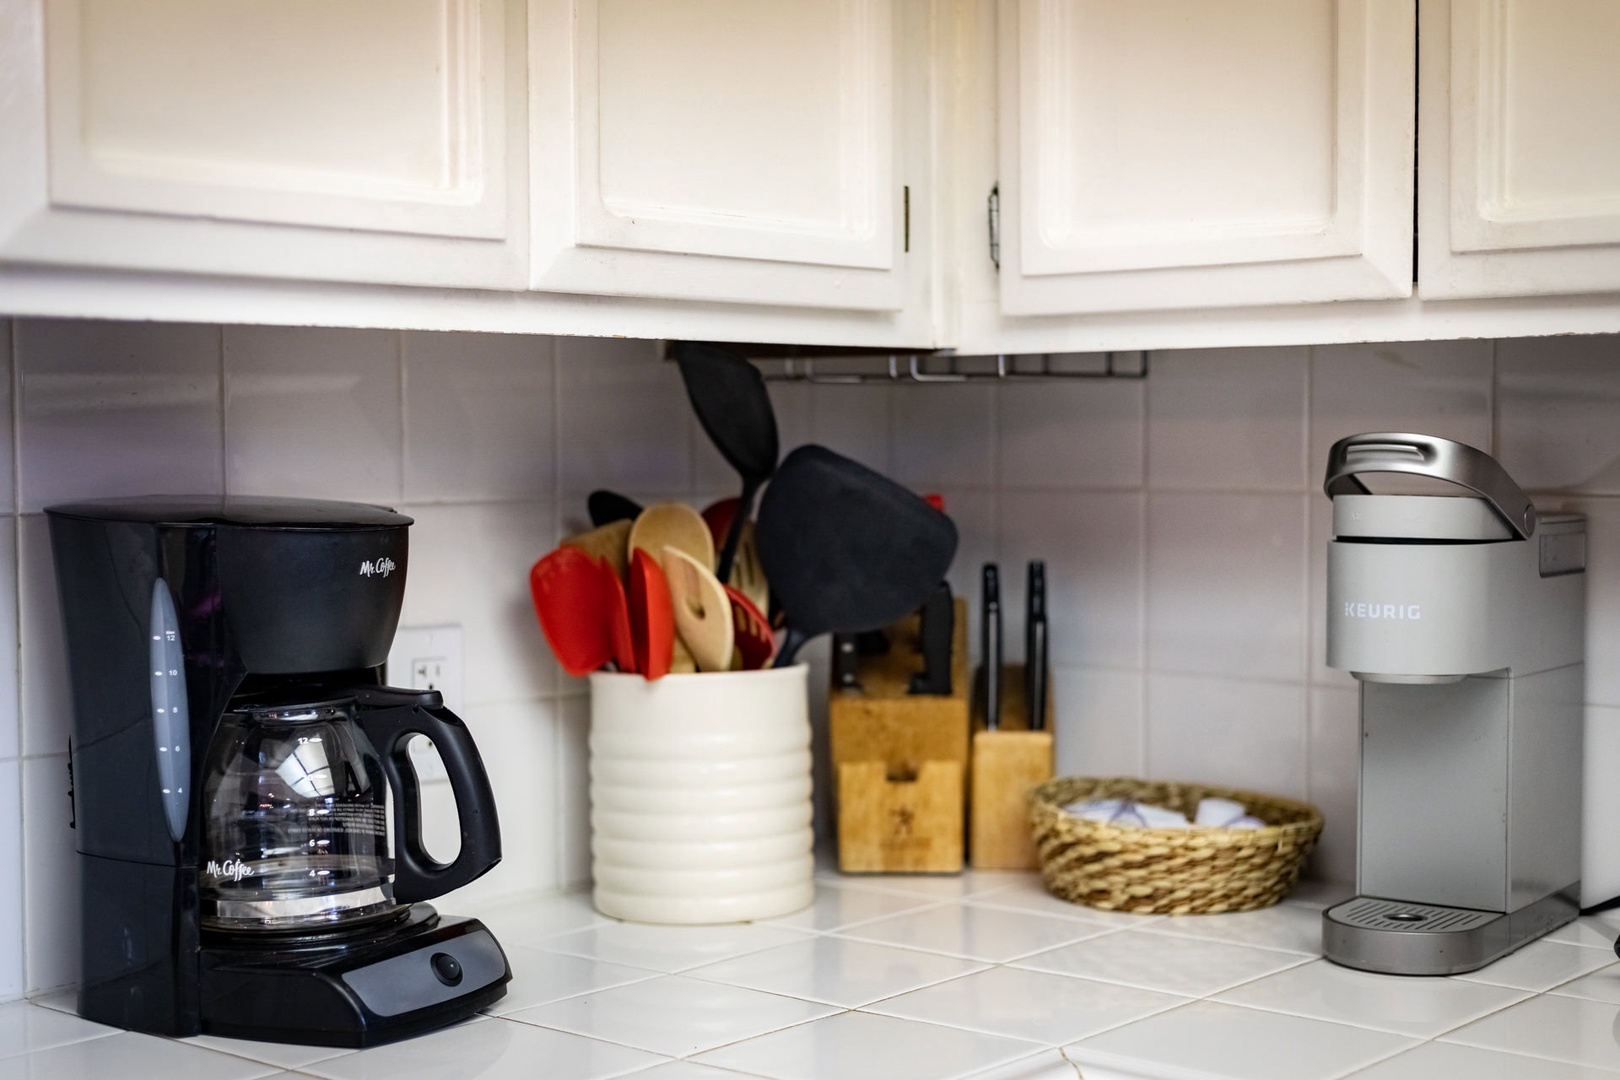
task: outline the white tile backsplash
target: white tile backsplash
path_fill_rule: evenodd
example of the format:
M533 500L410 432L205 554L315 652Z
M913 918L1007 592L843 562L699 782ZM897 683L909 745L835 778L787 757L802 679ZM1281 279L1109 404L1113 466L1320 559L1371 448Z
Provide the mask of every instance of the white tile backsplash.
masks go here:
M340 330L291 327L227 327L224 332L226 490L231 493L355 500L397 504L403 493L400 333L381 330Z
M1147 385L1148 417L1148 480L1154 490L1300 490L1307 484L1307 462L1304 453L1308 372L1304 349L1276 348L1170 352L1154 355Z
M946 487L989 486L995 480L998 449L995 433L997 387L983 384L932 384L904 388L907 392L895 394L893 402L892 475L898 481L921 491Z
M942 491L962 535L952 586L976 605L980 564L995 559L1003 570L1009 660L1022 659L1023 566L1032 557L1048 563L1059 772L1203 779L1314 800L1328 820L1313 872L1342 880L1354 874L1355 682L1322 663L1321 582L1329 515L1319 487L1328 444L1344 433L1383 429L1428 431L1496 451L1525 484L1590 516L1588 703L1605 716L1620 700L1620 485L1612 464L1620 453L1620 337L1181 352L1154 356L1148 381L953 385L771 385L783 451L816 440L921 490ZM676 366L659 362L655 343L629 340L20 320L0 323L0 394L15 386L16 400L0 410L0 502L18 515L0 522L0 626L16 625L19 665L0 672L0 882L19 882L17 898L0 891L0 999L72 982L76 976L76 868L65 793L69 704L43 506L55 500L156 490L285 494L388 501L416 517L403 625L460 624L466 645L466 716L492 773L501 807L506 860L467 892L481 902L516 891L583 883L589 876L588 705L583 682L560 676L537 628L525 586L528 566L584 515L584 494L600 486L646 501L735 494L736 479L692 417ZM965 878L907 884L919 904ZM794 939L782 926L738 949L739 954ZM688 965L721 958L700 948Z
M1013 382L997 387L998 482L1004 486L1054 489L1139 488L1143 479L1144 382L1135 380L1060 382Z
M402 335L404 418L404 502L473 502L499 499L550 500L556 487L554 349L553 340L520 335L411 333Z
M59 501L131 494L187 492L217 493L223 490L219 328L185 324L20 320L15 325L18 398L16 444L20 508L29 513Z
M1298 684L1154 673L1146 678L1147 771L1153 778L1202 782L1298 798L1306 795L1307 688Z
M0 905L0 1002L22 996L26 988L24 897L24 876L13 869L23 867L22 780L22 762L14 760L0 760L0 869Z
M1611 495L1620 494L1620 338L1589 337L1502 341L1497 352L1498 459L1523 488L1530 490L1559 490Z
M1348 435L1376 431L1412 431L1462 441L1488 453L1493 453L1492 400L1493 344L1488 341L1433 341L1412 343L1381 343L1316 347L1311 350L1310 440L1308 476L1314 492L1319 493L1331 444Z
M1172 493L1149 496L1147 535L1147 614L1148 666L1154 670L1298 681L1304 677L1306 632L1305 495L1205 494Z
M25 960L29 992L76 984L78 980L79 939L78 864L70 822L67 754L27 758L22 763L22 804L25 934Z

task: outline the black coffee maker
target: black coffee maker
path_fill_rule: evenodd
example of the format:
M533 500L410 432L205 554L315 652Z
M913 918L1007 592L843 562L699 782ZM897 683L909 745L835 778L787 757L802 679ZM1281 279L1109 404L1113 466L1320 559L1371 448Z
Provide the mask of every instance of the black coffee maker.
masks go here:
M380 677L402 606L410 518L374 505L289 499L152 496L47 507L75 706L70 758L81 884L82 961L78 1008L84 1018L167 1036L206 1034L340 1046L365 1046L429 1030L468 1016L503 995L511 973L499 944L479 921L438 915L425 900L466 884L499 862L500 840L491 787L468 730L435 693L385 687ZM431 738L446 766L457 805L462 845L451 863L436 862L422 846L419 791L406 746L416 734ZM386 806L391 806L396 853L390 855Z

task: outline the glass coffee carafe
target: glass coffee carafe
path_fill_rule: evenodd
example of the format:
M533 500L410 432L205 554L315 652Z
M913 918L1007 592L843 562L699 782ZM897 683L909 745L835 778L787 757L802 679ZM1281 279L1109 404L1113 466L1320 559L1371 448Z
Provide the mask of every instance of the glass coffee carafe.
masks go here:
M205 816L199 880L202 925L209 930L320 932L366 924L462 883L494 833L493 799L481 766L467 768L477 757L460 721L441 709L427 707L417 692L371 687L317 702L244 705L223 713L203 771L202 803ZM412 735L427 735L441 751L456 795L463 847L453 864L438 864L422 849L420 829L420 796L404 745ZM400 861L390 855L390 785L395 789L395 829Z
M377 753L356 720L352 701L233 710L222 717L205 771L206 846L201 858L202 925L214 929L299 929L365 921L392 912L394 869L387 834L386 780Z

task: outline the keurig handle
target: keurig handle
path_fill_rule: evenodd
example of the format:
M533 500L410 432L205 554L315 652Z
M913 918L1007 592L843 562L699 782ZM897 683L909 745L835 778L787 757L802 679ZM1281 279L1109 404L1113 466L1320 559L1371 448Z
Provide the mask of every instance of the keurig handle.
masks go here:
M386 776L397 797L395 813L396 855L395 899L405 904L436 897L473 881L501 860L501 842L493 792L477 749L463 721L444 707L438 692L368 686L355 691L358 722L377 749ZM409 761L408 739L415 734L431 739L446 767L457 808L461 845L454 862L441 864L427 853L422 842L420 789Z
M1330 450L1323 491L1329 496L1370 493L1357 474L1382 472L1419 475L1447 481L1472 490L1487 501L1519 539L1527 539L1535 532L1537 517L1533 504L1497 461L1485 453L1463 443L1423 434L1391 432L1374 432L1339 439Z

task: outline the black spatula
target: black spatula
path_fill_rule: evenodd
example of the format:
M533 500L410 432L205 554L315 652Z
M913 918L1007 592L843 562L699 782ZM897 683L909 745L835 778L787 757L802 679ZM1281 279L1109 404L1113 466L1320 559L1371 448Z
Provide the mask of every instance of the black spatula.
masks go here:
M951 520L914 493L861 464L816 444L796 448L782 461L761 502L756 535L759 556L774 597L779 599L787 620L788 634L775 664L786 667L805 641L824 632L859 632L878 629L919 608L945 576L957 544L957 531Z
M742 356L725 349L701 343L680 342L673 349L694 413L718 451L739 474L743 484L739 503L719 553L714 572L721 582L728 581L743 523L748 519L759 487L774 474L779 456L779 439L773 408L760 371Z

